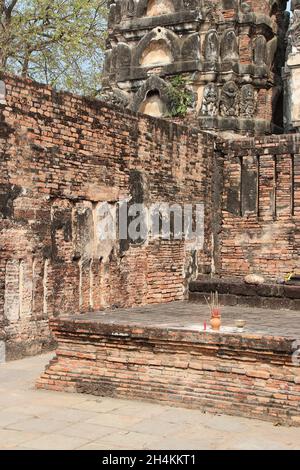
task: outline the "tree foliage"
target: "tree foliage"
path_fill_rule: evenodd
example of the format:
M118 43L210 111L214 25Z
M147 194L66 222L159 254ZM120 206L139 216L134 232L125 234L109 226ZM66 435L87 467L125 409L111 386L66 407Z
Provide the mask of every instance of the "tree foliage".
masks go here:
M1 20L0 43L0 67L1 71L7 71L77 93L96 96L100 90L100 81L103 58L103 52L105 40L106 17L106 0L0 0L0 16Z
M169 111L171 117L185 117L187 113L188 109L191 105L193 101L193 96L191 92L188 88L186 79L180 75L173 77L170 81L170 87L168 93L170 101L170 113Z

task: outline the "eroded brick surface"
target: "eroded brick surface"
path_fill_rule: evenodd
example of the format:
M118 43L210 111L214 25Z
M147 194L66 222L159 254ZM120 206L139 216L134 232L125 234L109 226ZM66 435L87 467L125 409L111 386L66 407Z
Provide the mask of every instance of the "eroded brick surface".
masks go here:
M195 129L122 110L98 101L91 101L10 76L3 76L6 86L6 103L0 104L1 123L0 130L0 220L1 242L0 271L0 333L6 340L8 358L35 353L53 346L48 323L49 318L80 312L95 311L107 308L162 303L185 299L189 282L199 274L240 278L250 273L260 273L273 284L289 272L299 270L299 214L300 191L299 168L300 142L298 134L229 140L219 139ZM113 241L99 242L97 227L97 211L102 201L108 201L113 209L121 197L147 205L158 202L205 204L204 250L193 251L182 241L153 240L142 244ZM292 302L284 296L281 307L288 308Z
M198 263L209 264L210 240L204 252L189 251L182 241L164 241L156 240L140 245L99 240L97 228L97 211L100 204L107 200L113 209L121 198L148 205L156 202L205 204L207 217L207 240L211 239L209 233L210 178L213 147L211 137L179 125L134 114L65 93L57 93L53 89L6 75L6 104L1 104L0 151L1 166L0 183L0 221L1 243L0 278L0 328L5 332L9 358L28 353L36 353L52 344L48 324L49 317L81 311L92 311L114 306L118 307L180 300L184 298L189 278L196 275Z
M223 179L222 202L222 230L218 232L216 238L219 249L215 262L218 272L224 277L242 277L251 272L261 273L269 280L273 282L283 278L287 273L299 271L300 238L300 143L298 134L251 139L223 143L220 147L224 157L221 161Z
M53 319L50 324L58 341L57 354L37 383L38 387L52 390L88 393L101 396L139 398L168 403L178 406L246 416L295 425L299 425L300 367L292 361L293 346L297 333L290 325L296 316L293 312L286 315L290 327L282 326L282 317L272 318L273 312L266 313L266 322L259 317L259 311L255 312L249 309L224 309L224 329L219 333L203 330L203 322L208 316L208 308L188 303L175 303L164 306L148 307L114 313L77 316L71 320L67 318ZM226 329L241 315L249 320L243 334ZM273 327L271 336L268 323Z

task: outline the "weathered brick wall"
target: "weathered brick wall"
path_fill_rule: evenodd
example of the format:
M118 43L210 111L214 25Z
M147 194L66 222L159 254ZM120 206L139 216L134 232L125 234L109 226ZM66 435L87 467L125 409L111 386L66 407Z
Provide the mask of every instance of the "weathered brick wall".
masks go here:
M199 272L242 277L250 272L259 272L273 280L299 268L300 234L299 230L300 202L300 137L296 135L219 142L213 159L214 143L211 136L183 126L120 110L97 101L91 101L13 77L4 76L7 90L6 104L0 105L0 235L0 331L5 332L9 358L36 352L51 345L48 323L48 317L115 306L129 306L178 300L184 297L188 282ZM121 197L137 202L205 203L205 250L196 252L188 250L184 242L155 240L141 245L115 242L99 242L97 234L98 205L107 200L113 208Z
M28 353L35 353L49 346L48 318L65 313L93 310L110 306L128 306L146 303L165 302L183 298L188 279L196 274L198 262L200 271L210 264L211 237L209 233L211 156L213 147L210 137L182 126L126 112L97 101L91 101L65 93L57 93L53 89L9 76L3 76L7 92L6 105L0 105L0 232L1 236L0 277L0 329L5 330L9 358ZM114 207L120 197L148 204L155 202L206 203L207 227L205 251L197 253L187 250L183 241L152 241L141 246L114 242L100 242L97 238L97 210L100 203L107 200Z
M222 213L222 223L216 236L218 247L215 260L217 272L223 276L243 276L249 273L262 273L266 278L276 280L293 271L299 272L300 260L300 135L290 135L274 136L257 139L250 139L220 144L219 166L220 172L223 176Z

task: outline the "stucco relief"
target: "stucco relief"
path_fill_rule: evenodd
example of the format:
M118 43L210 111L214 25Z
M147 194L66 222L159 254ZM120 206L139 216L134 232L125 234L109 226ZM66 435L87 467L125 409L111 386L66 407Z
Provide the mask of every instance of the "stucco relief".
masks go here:
M295 49L300 52L300 9L294 11L292 22L289 31L290 41L293 49Z

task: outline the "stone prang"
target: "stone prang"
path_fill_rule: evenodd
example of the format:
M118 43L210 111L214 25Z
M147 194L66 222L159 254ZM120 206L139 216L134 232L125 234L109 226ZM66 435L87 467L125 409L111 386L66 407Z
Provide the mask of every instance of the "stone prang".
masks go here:
M251 0L246 2L234 0L114 0L110 5L108 37L103 85L103 97L113 103L157 117L176 117L176 105L172 101L178 93L175 77L181 77L179 93L188 97L185 112L178 112L178 118L196 125L205 130L226 131L253 134L265 134L280 132L283 126L283 91L281 70L284 65L286 50L286 34L289 23L289 15L286 10L287 1Z

